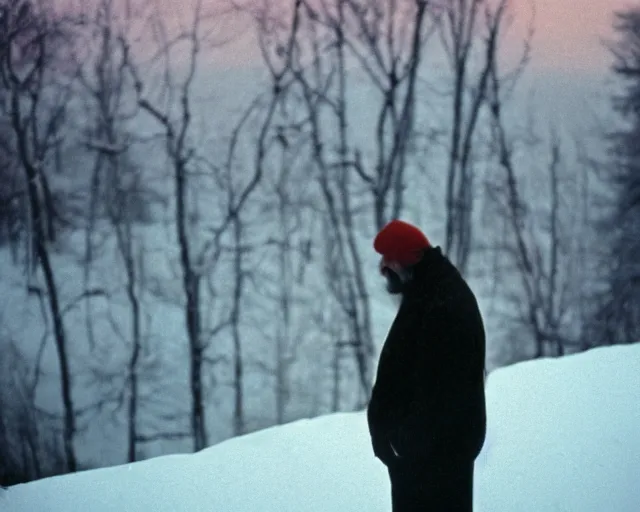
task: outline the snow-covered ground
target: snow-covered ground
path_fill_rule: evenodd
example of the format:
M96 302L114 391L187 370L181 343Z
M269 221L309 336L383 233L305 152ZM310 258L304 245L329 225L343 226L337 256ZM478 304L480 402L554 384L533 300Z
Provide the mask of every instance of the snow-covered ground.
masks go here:
M487 382L489 422L487 443L476 464L476 510L490 512L553 512L637 512L640 502L640 401L636 398L640 384L640 344L602 348L560 359L528 362L493 371ZM372 457L363 413L329 415L312 420L303 420L233 439L196 454L164 456L142 462L41 480L0 491L0 509L4 512L149 512L223 512L362 512L389 512L390 496L385 468Z

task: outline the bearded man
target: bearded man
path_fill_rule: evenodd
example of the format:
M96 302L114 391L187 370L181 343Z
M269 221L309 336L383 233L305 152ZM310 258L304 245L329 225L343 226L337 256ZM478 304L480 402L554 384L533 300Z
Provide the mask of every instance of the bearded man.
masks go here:
M394 219L379 232L374 241L374 248L381 255L380 272L386 278L388 291L401 299L399 308L381 352L376 379L367 413L374 455L387 466L390 478L393 512L471 512L473 508L473 487L474 463L483 446L486 434L485 375L485 332L482 318L475 296L463 277L437 246L433 247L427 238L416 226Z

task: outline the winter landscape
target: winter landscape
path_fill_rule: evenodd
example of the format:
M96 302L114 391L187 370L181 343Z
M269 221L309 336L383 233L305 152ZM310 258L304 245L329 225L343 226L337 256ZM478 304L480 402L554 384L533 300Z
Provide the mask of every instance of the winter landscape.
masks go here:
M190 1L179 4L166 0L0 0L0 486L0 511L214 510L235 511L391 510L386 469L373 457L364 413L382 344L399 306L383 284L371 239L388 220L401 217L420 226L462 272L478 297L487 332L487 441L475 467L477 511L633 511L640 501L635 475L640 474L640 410L635 395L640 383L640 181L637 143L639 136L640 5L593 0L589 8L556 0L343 0Z
M640 471L640 404L636 397L640 381L640 345L625 347L597 348L585 354L521 363L493 372L488 383L489 432L486 445L476 464L477 491L474 497L475 511L502 511L544 512L553 510L595 512L607 511L636 512L640 497L637 476ZM41 480L30 484L16 486L0 495L3 512L35 510L62 512L89 510L97 512L184 512L223 510L230 512L362 511L387 512L391 506L385 468L371 456L363 413L336 413L311 420L301 420L230 440L196 454L165 456L142 462Z

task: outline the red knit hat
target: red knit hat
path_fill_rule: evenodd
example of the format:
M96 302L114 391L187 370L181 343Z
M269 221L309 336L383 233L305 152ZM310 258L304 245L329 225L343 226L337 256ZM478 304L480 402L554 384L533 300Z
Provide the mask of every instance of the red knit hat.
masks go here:
M376 236L374 242L374 249L383 256L384 260L390 262L396 262L403 266L409 266L417 263L420 259L422 251L430 247L430 243L426 236L416 227L403 221L397 220L393 220L384 227Z

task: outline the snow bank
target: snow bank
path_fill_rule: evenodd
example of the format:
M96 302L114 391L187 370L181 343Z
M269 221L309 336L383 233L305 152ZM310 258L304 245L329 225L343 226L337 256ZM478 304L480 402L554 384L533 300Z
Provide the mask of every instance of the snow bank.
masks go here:
M637 396L640 389L640 344L619 347L598 348L579 355L519 364L493 372L488 382L489 435L478 471L478 504L486 511L516 511L637 512L640 508L640 401Z
M640 384L640 345L596 349L584 354L559 359L523 363L493 372L488 381L489 430L487 443L476 464L476 511L498 512L517 511L637 512L640 501L640 488L637 479L640 474L640 402L636 397ZM304 512L349 511L389 512L390 500L386 471L371 455L364 414L334 414L312 420L304 420L233 439L196 454L167 456L133 464L58 477L16 486L0 494L0 509L4 512L123 512L212 512Z

